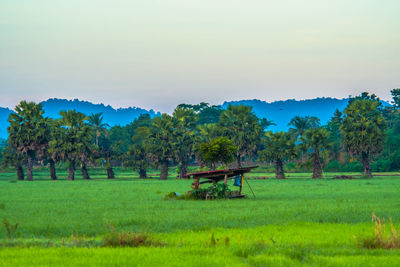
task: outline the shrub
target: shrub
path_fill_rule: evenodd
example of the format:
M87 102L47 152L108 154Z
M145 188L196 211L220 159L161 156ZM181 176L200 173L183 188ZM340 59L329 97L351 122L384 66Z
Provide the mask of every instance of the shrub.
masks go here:
M110 226L110 232L104 235L104 246L113 247L129 247L152 246L161 246L161 243L151 239L149 235L145 233L125 232L117 232L114 226Z
M195 189L191 191L191 195L193 199L207 199L226 198L230 197L230 192L231 192L227 185L222 183L215 183L217 184L213 184L207 188L201 188Z
M384 217L381 219L373 214L372 215L372 220L374 223L374 236L360 239L361 246L368 249L400 249L400 240L396 229L393 224L391 218L389 221L390 227L390 231L386 231L386 225Z

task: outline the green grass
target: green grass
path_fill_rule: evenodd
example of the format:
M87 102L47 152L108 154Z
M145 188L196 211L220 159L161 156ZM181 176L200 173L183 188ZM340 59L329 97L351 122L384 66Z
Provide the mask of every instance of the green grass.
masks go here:
M76 181L65 181L66 172L59 171L60 181L49 181L47 170L36 171L36 182L15 181L15 174L11 172L0 173L0 219L6 218L11 224L18 223L18 228L14 239L8 241L5 228L0 225L0 266L23 265L168 265L208 266L238 265L269 266L307 265L326 266L349 265L364 266L373 264L377 266L400 265L400 250L368 250L360 247L359 238L373 235L372 212L381 217L392 218L397 227L400 222L400 175L391 173L369 179L339 180L328 179L335 173L326 173L327 179L313 180L310 173L291 173L286 180L278 181L272 178L274 174L258 173L249 175L251 185L256 195L255 200L245 184L244 192L249 196L245 199L206 201L164 200L164 195L172 191L183 193L190 189L191 181L172 179L163 182L156 179L141 180L129 170L116 169L116 180L106 180L105 170L93 168L90 172L93 179L88 181L81 180L78 175ZM164 245L160 247L116 248L102 248L102 236L109 231L111 224L119 231L134 232L146 232ZM216 241L215 246L210 242L213 233ZM152 171L149 175L156 177L158 172ZM176 174L171 170L170 179Z

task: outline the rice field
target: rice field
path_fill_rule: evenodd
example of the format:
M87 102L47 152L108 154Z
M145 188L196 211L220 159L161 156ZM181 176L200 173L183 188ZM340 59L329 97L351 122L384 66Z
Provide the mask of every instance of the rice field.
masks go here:
M83 180L78 176L74 182L65 180L66 173L59 170L59 181L49 181L47 170L36 170L37 180L32 182L17 181L14 173L10 171L0 173L0 220L5 219L10 226L18 224L16 230L9 235L4 223L0 226L0 266L24 266L28 265L55 266L100 266L152 266L156 265L179 266L244 266L393 266L400 265L400 249L366 249L362 244L363 240L374 235L374 225L370 218L373 213L379 217L392 218L395 228L400 229L400 173L379 174L372 179L367 179L357 176L352 180L336 180L331 178L337 173L325 173L326 179L313 180L310 173L289 173L286 180L275 180L272 173L264 173L261 169L249 175L249 182L256 195L255 199L247 187L243 189L248 198L241 199L205 201L187 200L165 200L164 196L171 192L183 193L189 190L192 181L176 179L173 169L168 181L157 181L157 171L149 172L153 179L139 179L130 170L116 169L116 179L107 181L104 169L90 169L92 180ZM156 243L134 247L109 247L104 243L105 237L111 231L142 234Z

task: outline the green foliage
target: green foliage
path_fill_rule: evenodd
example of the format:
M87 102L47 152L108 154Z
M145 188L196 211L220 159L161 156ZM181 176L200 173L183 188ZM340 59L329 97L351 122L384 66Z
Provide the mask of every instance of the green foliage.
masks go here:
M362 161L365 174L370 176L369 162L373 156L382 151L383 146L385 139L385 129L386 125L385 120L382 114L378 109L380 102L374 99L356 99L350 103L344 111L345 115L343 122L340 129L343 137L344 145L351 155L355 155Z
M216 163L227 164L234 160L234 156L238 148L232 144L232 141L225 137L219 137L221 138L213 139L207 143L202 143L200 146L200 155L204 161L212 164L212 169L215 169Z
M187 171L187 167L191 158L194 154L196 138L196 134L195 129L198 118L194 111L190 109L186 109L181 107L178 107L173 111L174 125L175 130L173 134L175 147L174 151L175 153L174 157L178 164L180 169L179 176L181 179L186 175Z
M191 191L190 196L194 199L198 199L202 200L207 199L221 199L230 197L230 192L231 192L228 186L228 185L221 183L215 183L206 188L201 188L195 189Z
M37 104L32 102L21 101L15 108L15 113L11 113L9 116L8 121L11 125L7 128L9 136L8 141L10 145L18 154L27 156L28 162L28 181L33 179L32 171L33 161L36 157L43 157L44 153L49 141L49 129L47 121L43 116L44 112L41 104Z
M289 126L292 126L289 130L296 138L303 135L306 130L311 128L315 128L320 126L320 122L319 118L311 116L302 117L298 116L294 116L289 123Z
M398 109L400 108L400 88L395 88L397 89L393 89L390 91L393 98L393 101L392 102L395 108Z
M270 131L265 133L264 144L264 150L261 151L259 155L261 161L273 162L279 159L283 161L287 160L292 159L296 156L298 152L295 143L291 137L289 133L283 131L274 133Z
M89 124L93 129L95 133L96 139L95 144L98 145L99 145L99 138L103 133L103 135L106 134L107 130L106 127L109 127L109 125L105 123L101 122L103 121L103 117L101 112L99 113L93 114L93 113L89 116L88 121Z
M261 138L264 132L259 119L252 110L253 107L241 105L229 105L227 109L222 112L218 125L220 125L223 136L228 137L237 148L236 159L237 168L241 166L241 158L245 156L255 156L261 142Z
M67 111L60 111L61 118L59 121L61 128L62 133L57 133L62 137L58 140L52 140L55 142L60 142L60 148L62 152L62 158L67 161L70 170L73 172L75 168L77 163L86 163L91 156L94 149L92 142L94 134L93 129L86 123L87 117L83 113L77 112L74 110L69 110ZM74 179L73 174L71 173L70 179Z

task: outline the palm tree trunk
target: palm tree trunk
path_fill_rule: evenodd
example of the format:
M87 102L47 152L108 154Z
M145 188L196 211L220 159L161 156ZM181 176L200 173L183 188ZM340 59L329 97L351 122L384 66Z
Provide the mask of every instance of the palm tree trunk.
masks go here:
M53 159L49 159L49 164L50 174L51 180L56 180L57 178L56 174L55 163Z
M285 177L283 167L283 163L281 159L277 159L275 163L276 165L276 179L285 179Z
M147 172L145 168L139 168L139 178L143 179L147 178Z
M181 165L180 163L180 167L179 178L187 178L185 177L187 173L187 168L186 164L182 163Z
M82 176L83 179L90 179L90 177L88 173L86 163L83 163L81 168Z
M70 166L68 169L68 180L74 180L75 178L74 173L75 175L75 170L73 166Z
M32 172L33 166L33 160L32 156L28 155L27 172L27 181L33 181L33 170Z
M362 153L361 155L363 168L364 174L365 176L371 178L373 177L372 174L371 170L369 157L367 153L363 152Z
M217 170L216 169L216 165L215 162L212 162L211 169L213 171Z
M165 160L161 162L161 167L160 180L167 180L168 176L168 162L169 161Z
M114 179L115 177L112 166L110 164L107 168L107 178L110 179Z
M20 180L24 180L24 173L23 168L21 164L17 164L15 167L17 172L17 179Z
M111 163L110 154L108 151L107 156L107 160L106 158L107 166L107 178L110 179L114 179L115 177Z
M318 149L315 149L314 156L313 173L312 178L314 179L318 179L322 177L322 168L319 153Z

